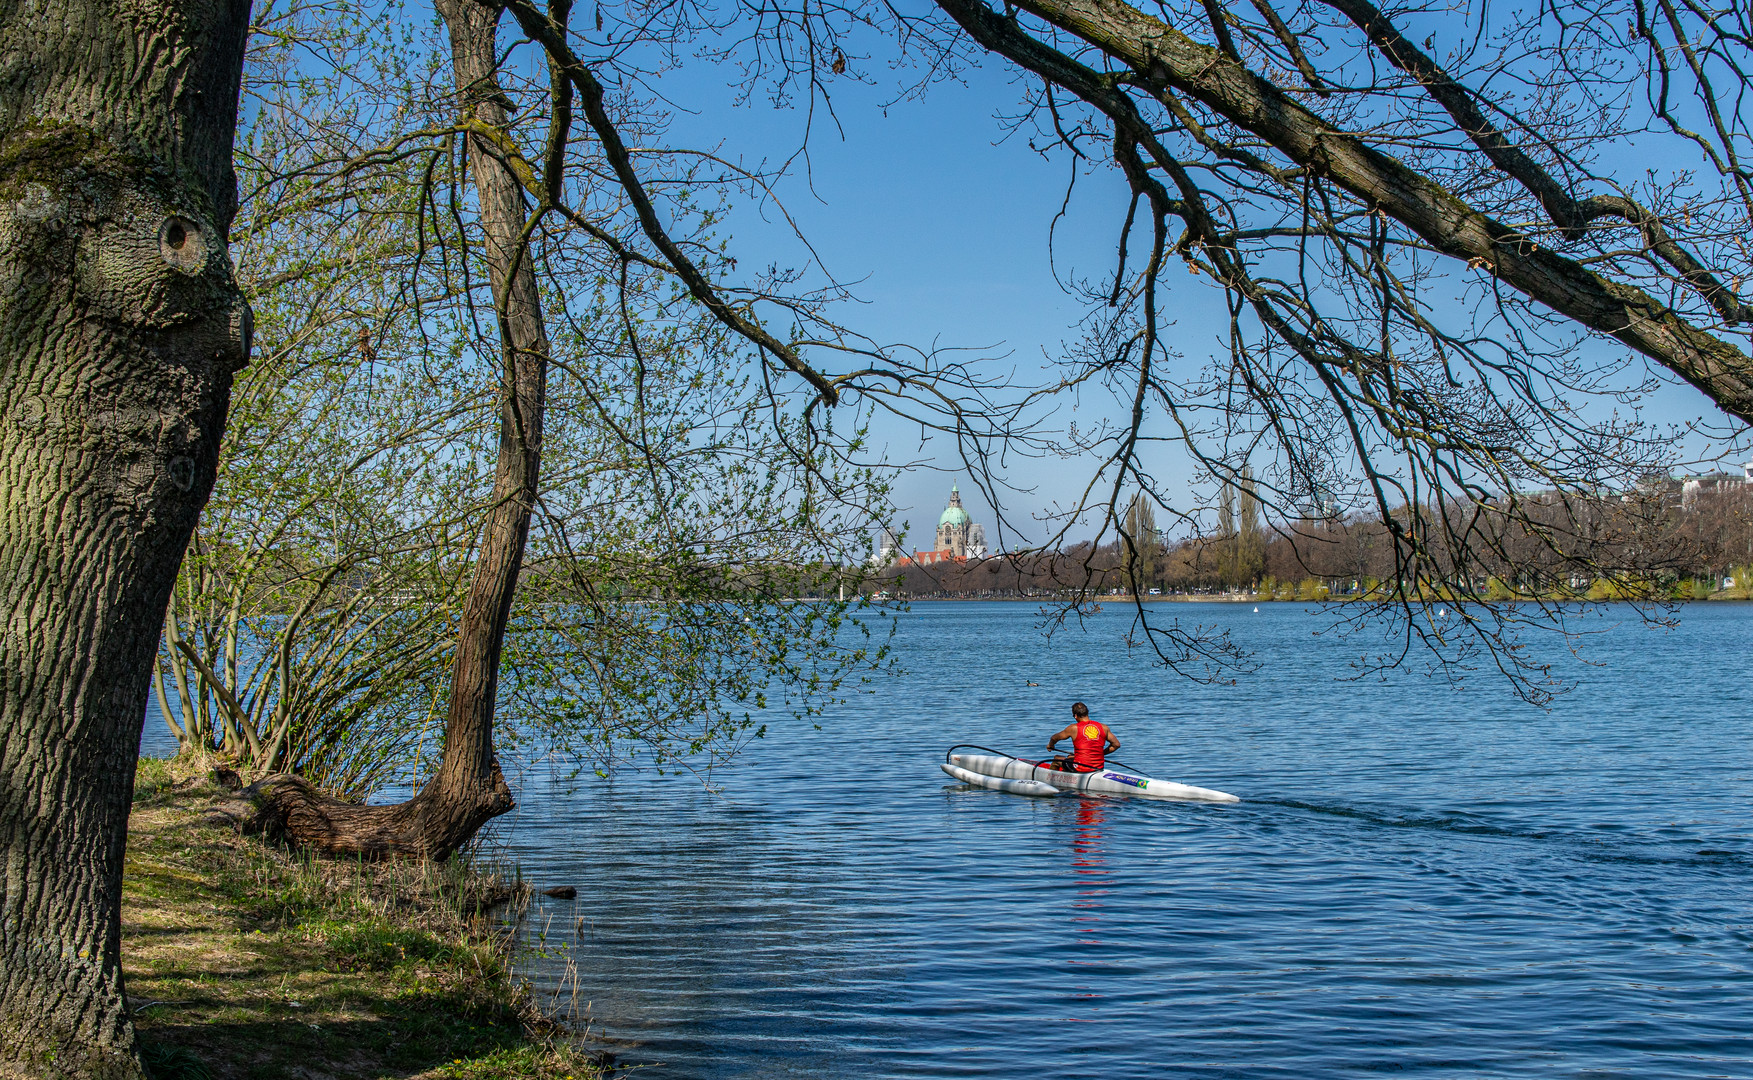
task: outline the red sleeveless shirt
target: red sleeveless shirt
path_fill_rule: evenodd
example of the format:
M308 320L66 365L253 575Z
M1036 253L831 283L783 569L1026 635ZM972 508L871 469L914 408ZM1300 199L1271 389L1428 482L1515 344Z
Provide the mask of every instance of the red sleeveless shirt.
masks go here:
M1105 746L1109 734L1106 726L1091 719L1085 718L1075 722L1072 738L1073 746L1073 762L1079 771L1097 771L1103 768L1105 763Z

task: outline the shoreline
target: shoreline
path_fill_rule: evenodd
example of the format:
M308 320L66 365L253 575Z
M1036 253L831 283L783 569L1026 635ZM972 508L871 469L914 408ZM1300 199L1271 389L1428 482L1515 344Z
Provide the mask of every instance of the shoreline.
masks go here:
M1263 595L1219 595L1183 594L1139 597L1106 594L1089 597L1090 603L1131 605L1135 599L1143 603L1296 604L1334 606L1374 602L1360 597L1346 596L1324 599L1277 598ZM1703 597L1653 599L1636 601L1619 598L1592 599L1585 597L1555 598L1519 598L1500 600L1477 600L1470 603L1482 605L1557 604L1597 605L1634 603L1682 606L1697 603L1751 603L1753 596L1739 597L1716 594ZM1067 602L1067 597L1035 596L921 595L883 598L885 601L970 603L974 602L1047 604ZM1427 603L1440 604L1457 602L1449 598L1431 598ZM812 602L808 597L796 602Z
M191 764L141 757L130 821L123 889L122 949L126 991L146 1063L156 1080L307 1080L311 1077L434 1080L601 1080L603 1057L586 1050L537 1006L512 969L513 941L498 906L527 903L530 887L501 870L470 865L460 857L443 866L316 859L240 834L225 814L229 793Z
M1753 603L1753 596L1732 596L1720 591L1706 596L1680 597L1640 600L1578 596L1557 598L1523 597L1500 599L1483 598L1466 602L1488 606L1538 603L1599 605L1625 603L1680 605L1695 603ZM1375 601L1352 595L1324 598L1279 597L1260 594L1199 594L1178 593L1136 598L1144 603L1254 603L1339 605ZM875 605L897 601L916 602L1064 603L1069 597L1048 595L1032 596L992 596L957 594L913 594L897 596L865 594L858 598L848 598L845 602L861 599ZM779 598L775 603L792 604L816 604L837 602L834 597L796 596ZM1088 598L1098 604L1131 603L1135 598L1122 594L1101 594ZM1440 604L1457 602L1451 598L1437 597L1426 602ZM653 601L637 600L628 603L644 605Z

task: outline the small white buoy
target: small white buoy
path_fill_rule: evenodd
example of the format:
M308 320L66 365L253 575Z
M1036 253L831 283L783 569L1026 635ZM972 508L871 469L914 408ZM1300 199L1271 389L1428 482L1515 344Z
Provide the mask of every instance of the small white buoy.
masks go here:
M1439 618L1446 617L1446 609L1439 609L1438 616Z
M1254 613L1258 613L1259 609L1257 606L1253 608Z

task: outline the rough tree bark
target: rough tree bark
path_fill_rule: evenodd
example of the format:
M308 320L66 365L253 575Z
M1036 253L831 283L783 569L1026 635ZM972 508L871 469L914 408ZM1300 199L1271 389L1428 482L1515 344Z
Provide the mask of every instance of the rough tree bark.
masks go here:
M537 492L549 344L524 227L528 219L519 179L486 139L472 136L469 146L470 166L477 192L485 262L492 279L505 372L499 451L491 506L482 534L473 582L461 619L441 766L413 800L391 806L357 806L327 797L297 777L271 776L249 789L256 808L249 826L332 854L447 858L487 822L515 805L493 750L493 723L501 649L521 567ZM450 33L456 86L468 116L503 133L509 128L507 100L497 81L496 30L503 8L469 0L438 0L436 6Z
M249 6L242 0L53 0L0 10L0 1044L0 1076L141 1077L120 969L120 887L135 764L160 626L182 554L212 483L233 373L248 359L250 318L225 250L236 199L231 159Z

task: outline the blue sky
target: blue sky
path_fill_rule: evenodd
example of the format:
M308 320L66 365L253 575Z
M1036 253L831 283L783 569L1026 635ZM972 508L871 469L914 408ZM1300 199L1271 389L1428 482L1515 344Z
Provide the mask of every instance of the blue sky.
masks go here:
M1027 132L1008 133L999 115L1016 111L1022 92L1006 65L989 58L959 82L939 83L923 97L895 102L897 78L879 73L876 87L841 81L834 84L840 129L818 115L806 168L800 163L777 190L827 268L842 282L855 282L862 305L839 312L840 320L880 342L977 350L994 374L1014 372L1019 383L1038 383L1063 343L1074 338L1082 307L1054 278L1111 274L1115 237L1125 209L1125 185L1104 162L1079 179L1076 197L1054 232L1049 259L1049 231L1065 197L1069 169L1063 154L1047 160L1028 146ZM806 115L760 98L736 107L724 68L692 63L654 83L677 109L668 144L712 148L747 165L789 157L801 142ZM889 423L877 429L892 461L925 463L900 475L896 498L913 544L926 543L952 482L960 480L970 512L990 527L992 510L970 486L943 441L920 443L918 426ZM1220 346L1225 329L1220 295L1205 279L1171 275L1169 303L1177 321L1173 343L1196 368ZM1035 460L1018 463L1009 478L1028 491L1008 497L1006 509L1013 522L1026 523L1038 509L1075 499L1090 471L1076 461ZM726 226L742 265L800 265L810 256L779 217L742 206ZM1681 423L1715 411L1690 387L1672 385L1648 402L1647 417ZM1192 484L1192 470L1171 450L1150 466L1174 488Z
M799 164L781 190L787 208L832 274L854 286L862 304L839 312L841 321L881 342L973 350L988 370L1030 385L1040 381L1064 342L1075 339L1083 305L1064 291L1053 274L1100 277L1111 273L1115 239L1127 205L1123 180L1106 163L1080 177L1069 211L1053 229L1070 177L1064 154L1049 160L1029 147L1026 132L1009 133L998 115L1014 110L1021 93L1009 72L991 60L959 82L935 85L926 96L890 104L895 86L836 85L841 130L820 121L810 143L808 169ZM785 157L801 142L804 114L762 101L731 107L719 74L703 66L663 79L661 89L701 111L677 115L669 137L675 145L720 145L746 163ZM959 482L974 518L992 527L991 507L969 484L942 439L921 444L919 426L890 422L878 429L892 461L929 463L900 474L896 501L910 524L909 543L926 543L953 482ZM1009 480L1024 489L1007 500L1006 512L1025 525L1037 509L1077 498L1089 471L1075 462L1034 460L1019 463ZM726 227L741 263L797 264L809 256L776 214L763 223L745 206ZM1176 298L1189 306L1180 323L1189 357L1204 357L1218 337L1216 293L1191 281Z

